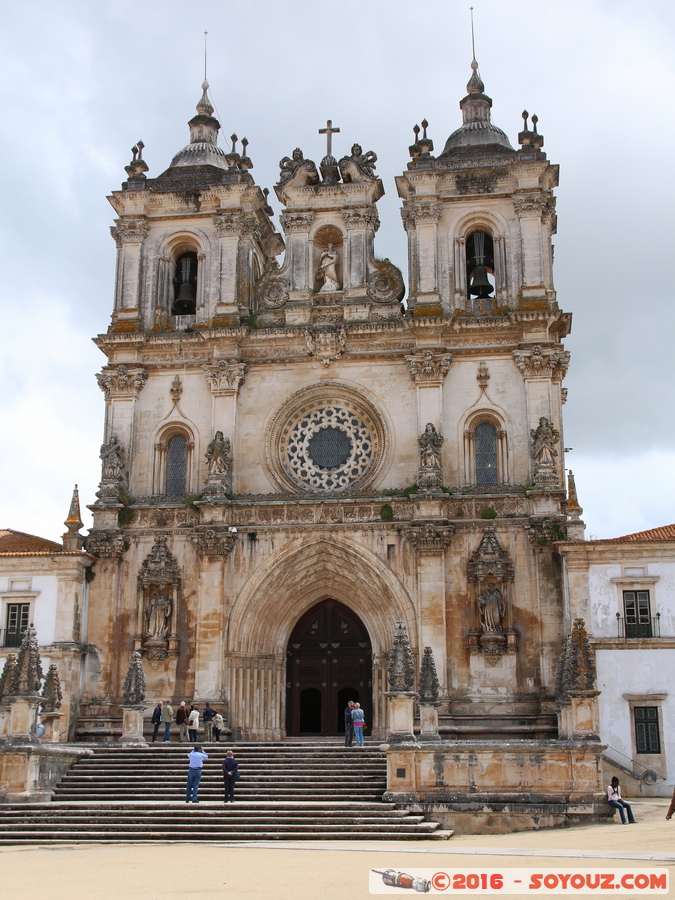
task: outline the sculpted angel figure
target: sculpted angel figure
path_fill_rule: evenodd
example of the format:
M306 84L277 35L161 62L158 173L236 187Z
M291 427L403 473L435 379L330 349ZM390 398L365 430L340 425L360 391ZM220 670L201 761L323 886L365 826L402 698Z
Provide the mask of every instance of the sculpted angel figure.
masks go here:
M502 593L496 586L494 582L489 582L488 587L478 598L478 605L481 618L481 624L483 632L498 633L502 632L502 619L504 612L504 601Z
M230 464L232 460L231 453L231 445L229 439L224 439L222 431L217 431L213 440L209 444L205 456L208 466L209 474L225 475L228 473Z
M300 148L296 148L292 154L292 158L285 157L279 162L280 170L280 182L282 183L290 179L299 167L304 161L304 156L302 151Z
M329 244L327 249L322 254L318 271L318 278L323 279L323 285L318 293L334 292L339 290L340 288L337 276L336 266L338 258L338 253L333 249L333 245Z
M102 444L100 450L100 457L102 461L102 477L106 480L115 480L120 477L124 467L123 456L124 452L123 447L116 437L112 435L109 444Z
M146 633L148 637L157 638L164 638L169 634L170 626L170 620L172 609L172 601L158 588L156 588L145 611L146 625Z
M377 156L373 151L369 151L363 155L361 144L355 143L351 149L351 156L354 161L364 173L371 177L375 177L374 170L376 166Z
M440 458L441 450L444 440L442 436L437 432L435 426L431 423L427 423L425 430L418 439L418 443L420 456L420 466L440 468L441 460Z
M553 447L558 443L560 435L558 431L554 429L552 424L547 418L542 416L539 420L539 426L535 429L530 430L533 443L532 448L533 457L541 464L553 464L558 452Z

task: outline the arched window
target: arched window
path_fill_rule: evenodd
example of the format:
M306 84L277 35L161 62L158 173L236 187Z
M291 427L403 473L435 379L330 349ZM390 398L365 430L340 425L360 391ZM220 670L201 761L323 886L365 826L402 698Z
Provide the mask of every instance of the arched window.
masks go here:
M175 316L196 315L196 298L198 263L197 253L191 251L182 253L176 260L176 264L174 280L174 296L171 313Z
M491 487L509 483L509 466L507 433L497 417L487 412L476 414L467 425L464 434L464 484L480 486L489 491Z
M466 245L466 278L469 296L479 302L488 299L494 294L495 286L494 273L495 269L493 241L491 235L484 231L476 231L469 235Z
M165 492L167 496L184 496L186 492L187 462L187 441L185 436L181 434L174 434L168 441L166 447L166 475Z
M497 430L491 423L483 422L475 427L475 472L477 485L497 485L499 480L498 473L497 440Z

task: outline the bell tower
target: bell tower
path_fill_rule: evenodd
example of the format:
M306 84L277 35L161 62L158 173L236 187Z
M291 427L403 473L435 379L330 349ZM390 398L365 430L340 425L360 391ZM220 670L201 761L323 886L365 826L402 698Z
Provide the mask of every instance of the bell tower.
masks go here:
M424 120L421 138L419 126L415 126L407 173L397 178L398 193L403 199L402 217L408 235L410 283L409 302L415 315L489 315L497 312L557 309L552 273L552 237L556 228L554 188L558 185L558 166L548 162L542 148L543 138L537 131L537 117L523 113L524 126L518 137L520 149L514 151L506 134L491 121L492 99L486 95L475 58L465 97L460 102L464 123L449 136L440 155L433 156L434 143L427 135L428 123Z

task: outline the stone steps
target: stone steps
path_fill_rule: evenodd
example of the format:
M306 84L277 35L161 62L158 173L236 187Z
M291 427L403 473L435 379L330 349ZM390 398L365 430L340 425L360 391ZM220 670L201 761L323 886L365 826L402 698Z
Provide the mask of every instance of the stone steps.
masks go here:
M358 751L337 744L290 742L244 742L234 745L221 743L204 745L208 756L199 790L199 804L185 804L184 797L189 744L169 743L140 748L93 744L94 756L79 760L57 786L52 803L0 805L0 844L31 843L170 841L373 840L447 839L451 833L440 830L438 824L381 801L386 787L386 759L375 745ZM221 763L228 748L234 749L243 775L235 788L236 803L224 805Z

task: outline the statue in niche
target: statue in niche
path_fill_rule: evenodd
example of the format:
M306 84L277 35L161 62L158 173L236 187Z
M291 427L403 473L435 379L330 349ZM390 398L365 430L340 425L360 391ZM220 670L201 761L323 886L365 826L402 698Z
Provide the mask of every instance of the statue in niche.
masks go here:
M502 623L505 605L503 596L501 592L496 586L495 582L489 582L487 589L478 598L478 604L481 620L481 625L483 633L501 633L503 629Z
M539 420L539 426L535 429L531 429L532 445L532 453L535 460L541 465L549 466L553 465L557 456L557 452L554 448L559 441L559 433L548 419L542 416Z
M209 444L205 456L208 465L209 475L227 475L232 461L231 452L231 444L229 439L224 439L222 431L217 431L213 440Z
M339 291L340 287L338 282L336 266L338 258L338 253L333 248L333 244L328 244L328 248L322 254L318 271L318 278L323 280L323 286L320 288L319 293L326 293Z
M369 151L363 155L362 146L355 142L351 149L351 154L352 158L358 167L367 175L371 177L375 177L374 170L376 166L377 156L373 151Z
M172 609L172 602L160 588L155 589L145 611L146 627L146 636L153 639L163 639L167 637L170 631L170 620Z
M109 443L101 445L100 452L100 457L102 461L102 476L104 480L119 480L124 466L123 456L124 452L122 445L115 436L112 436Z
M421 467L429 467L440 468L441 462L441 450L444 440L442 436L436 431L435 426L431 423L427 423L425 430L418 439Z

